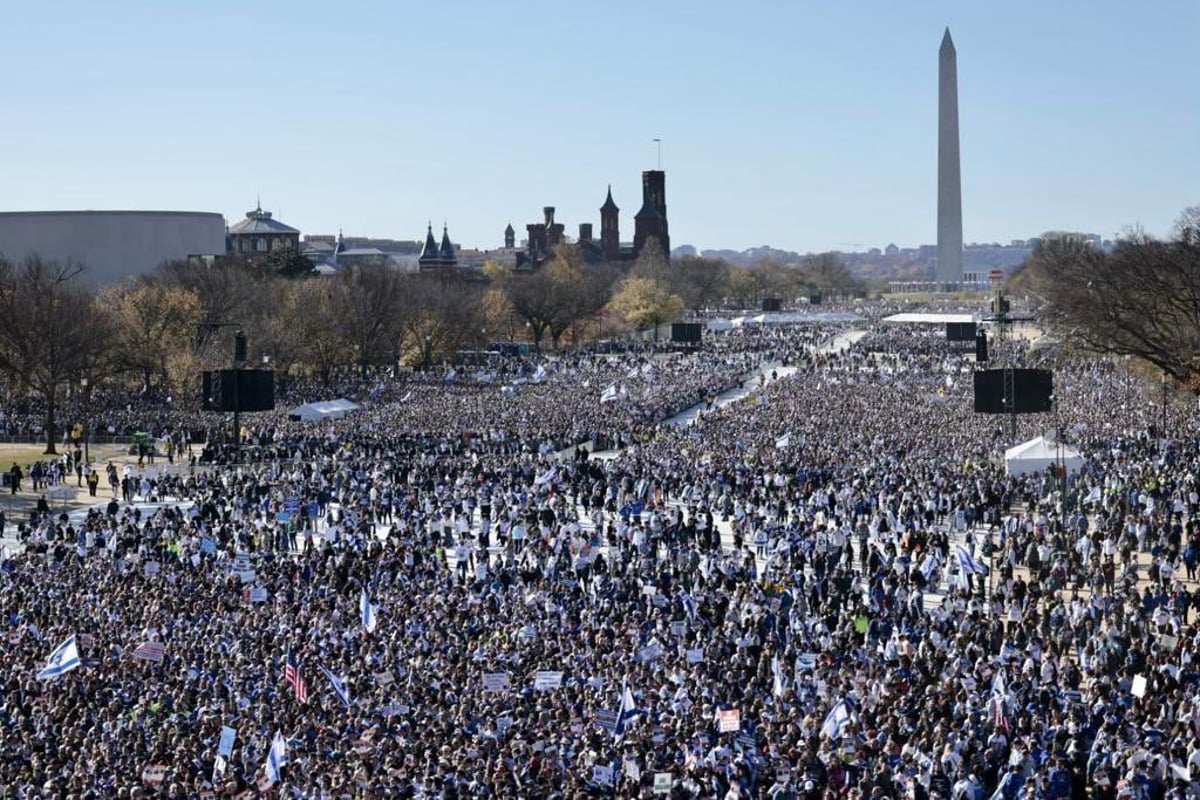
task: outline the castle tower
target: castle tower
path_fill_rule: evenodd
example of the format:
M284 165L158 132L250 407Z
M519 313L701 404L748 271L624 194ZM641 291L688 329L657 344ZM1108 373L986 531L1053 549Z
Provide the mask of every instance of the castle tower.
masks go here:
M963 280L963 244L958 116L956 50L947 27L939 51L938 135L937 259L936 280L943 283L957 283Z
M605 258L610 261L616 261L620 258L619 209L613 200L610 184L605 204L600 208L601 218L601 247Z
M660 170L643 171L643 206L635 216L635 229L634 246L635 256L640 253L646 240L652 237L657 238L663 249L664 256L669 257L670 247L665 198L665 173Z
M510 222L506 227L504 234L504 247L507 249L515 249L515 232Z

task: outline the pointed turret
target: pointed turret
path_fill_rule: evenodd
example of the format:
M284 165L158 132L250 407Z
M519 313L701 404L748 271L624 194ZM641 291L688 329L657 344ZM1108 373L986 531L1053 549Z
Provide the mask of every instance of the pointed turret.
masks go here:
M506 227L504 231L504 246L508 249L513 249L515 246L515 231L510 222Z
M613 199L611 189L611 183L608 187L608 191L606 200L604 204L600 209L601 213L610 212L615 213L620 211Z
M443 235L440 247L439 256L445 266L452 266L456 261L456 256L454 248L448 235L448 229L444 223L443 231Z
M420 257L421 261L437 260L439 254L437 242L432 232L432 226L430 222L427 228L427 235Z
M620 257L619 224L619 209L613 200L610 183L605 203L600 209L601 217L601 249L605 258L611 262L617 261Z

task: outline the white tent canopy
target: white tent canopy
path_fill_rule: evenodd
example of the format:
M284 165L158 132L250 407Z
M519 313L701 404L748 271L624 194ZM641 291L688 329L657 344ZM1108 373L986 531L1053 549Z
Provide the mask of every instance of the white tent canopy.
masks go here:
M358 405L344 398L333 400L307 403L290 410L288 416L293 419L298 419L302 421L319 421L329 419L340 419L350 412L359 409Z
M1005 451L1005 465L1009 475L1022 475L1040 472L1058 463L1062 464L1068 474L1077 472L1083 467L1083 459L1079 451L1065 444L1058 444L1044 436L1039 436Z

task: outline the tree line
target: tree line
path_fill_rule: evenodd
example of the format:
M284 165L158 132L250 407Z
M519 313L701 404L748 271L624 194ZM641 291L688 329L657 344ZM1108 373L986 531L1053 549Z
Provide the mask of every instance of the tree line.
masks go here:
M1184 210L1167 239L1158 239L1136 229L1120 239L1109 252L1096 247L1081 237L1066 235L1043 239L1020 270L1011 278L1010 287L1014 293L1029 293L1044 303L1043 315L1065 333L1071 344L1090 351L1137 358L1153 367L1177 384L1200 392L1200 205Z
M84 282L85 264L52 262L33 255L16 264L0 256L0 377L7 383L10 399L21 394L39 400L46 411L46 435L52 443L60 398L67 388L111 383L125 389L173 396L182 408L199 403L201 373L230 365L230 327L244 330L250 343L248 364L268 362L281 380L302 376L328 384L349 370L365 374L380 366L434 367L463 350L487 349L497 341L527 341L534 349L558 348L660 327L692 311L723 307L755 307L763 297L779 297L786 302L816 291L859 292L863 288L831 254L814 256L798 267L768 263L737 269L720 260L691 256L669 261L652 242L635 262L627 265L589 264L575 245L562 245L548 262L529 272L489 262L482 271L408 275L381 263L344 266L331 276L318 276L298 258L276 258L255 262L231 258L210 263L168 262L152 273L92 291Z

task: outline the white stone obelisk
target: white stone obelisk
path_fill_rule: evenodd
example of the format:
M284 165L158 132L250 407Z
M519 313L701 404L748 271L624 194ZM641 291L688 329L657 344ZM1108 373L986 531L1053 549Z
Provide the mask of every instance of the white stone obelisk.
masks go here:
M956 50L947 27L939 51L938 142L937 256L936 280L942 283L957 283L963 280L963 245L958 117Z

